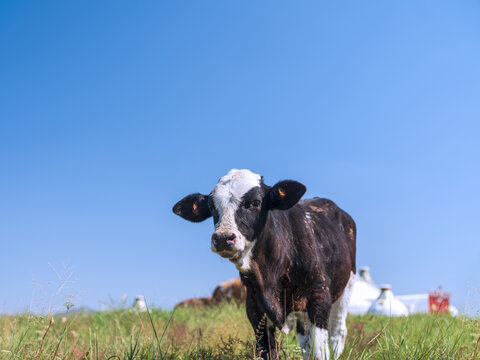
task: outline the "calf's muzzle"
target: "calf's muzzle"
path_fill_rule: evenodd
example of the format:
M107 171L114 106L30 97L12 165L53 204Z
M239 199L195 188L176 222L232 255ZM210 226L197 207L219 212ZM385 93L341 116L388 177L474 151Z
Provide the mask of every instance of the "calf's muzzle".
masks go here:
M236 242L236 235L232 233L228 234L223 233L219 234L220 233L214 233L212 236L212 245L215 250L219 252L224 251L228 251L233 250Z

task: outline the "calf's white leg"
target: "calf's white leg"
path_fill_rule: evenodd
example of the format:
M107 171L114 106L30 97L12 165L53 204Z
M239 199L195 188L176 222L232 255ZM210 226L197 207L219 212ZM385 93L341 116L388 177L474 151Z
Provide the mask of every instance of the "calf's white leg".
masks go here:
M305 324L305 335L298 334L299 342L300 347L304 350L303 357L304 360L329 360L330 356L328 337L328 330L312 326L311 324ZM312 358L312 352L314 355Z
M334 359L337 359L342 353L344 349L347 332L346 321L351 294L352 293L355 276L352 272L350 278L345 288L343 293L332 306L330 313L329 320L330 344L331 351L334 355Z

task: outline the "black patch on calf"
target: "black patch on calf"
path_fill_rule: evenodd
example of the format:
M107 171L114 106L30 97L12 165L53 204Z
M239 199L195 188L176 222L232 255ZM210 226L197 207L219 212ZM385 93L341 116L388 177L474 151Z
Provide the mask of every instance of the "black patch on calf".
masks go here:
M255 187L250 190L243 196L235 215L235 221L239 230L245 237L248 241L252 241L257 237L259 229L263 227L266 218L267 210L264 204L265 193L268 191L268 187L263 184L259 187Z

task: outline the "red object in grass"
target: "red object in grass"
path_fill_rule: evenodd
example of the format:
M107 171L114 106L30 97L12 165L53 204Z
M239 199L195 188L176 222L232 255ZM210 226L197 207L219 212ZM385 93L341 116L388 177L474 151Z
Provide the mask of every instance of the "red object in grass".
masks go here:
M429 313L449 313L449 310L450 294L442 292L441 289L431 292L429 292Z

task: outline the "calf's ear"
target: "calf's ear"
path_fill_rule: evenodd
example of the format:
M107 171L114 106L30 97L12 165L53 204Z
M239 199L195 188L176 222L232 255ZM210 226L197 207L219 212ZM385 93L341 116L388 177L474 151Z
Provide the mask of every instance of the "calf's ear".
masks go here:
M306 187L302 184L296 181L290 180L285 180L277 183L268 191L267 196L268 205L269 209L278 209L285 210L290 208L296 204L304 194L306 191Z
M212 215L208 206L208 196L197 193L187 196L175 204L172 209L175 214L180 216L185 219L192 222L199 222L203 221L208 218Z

